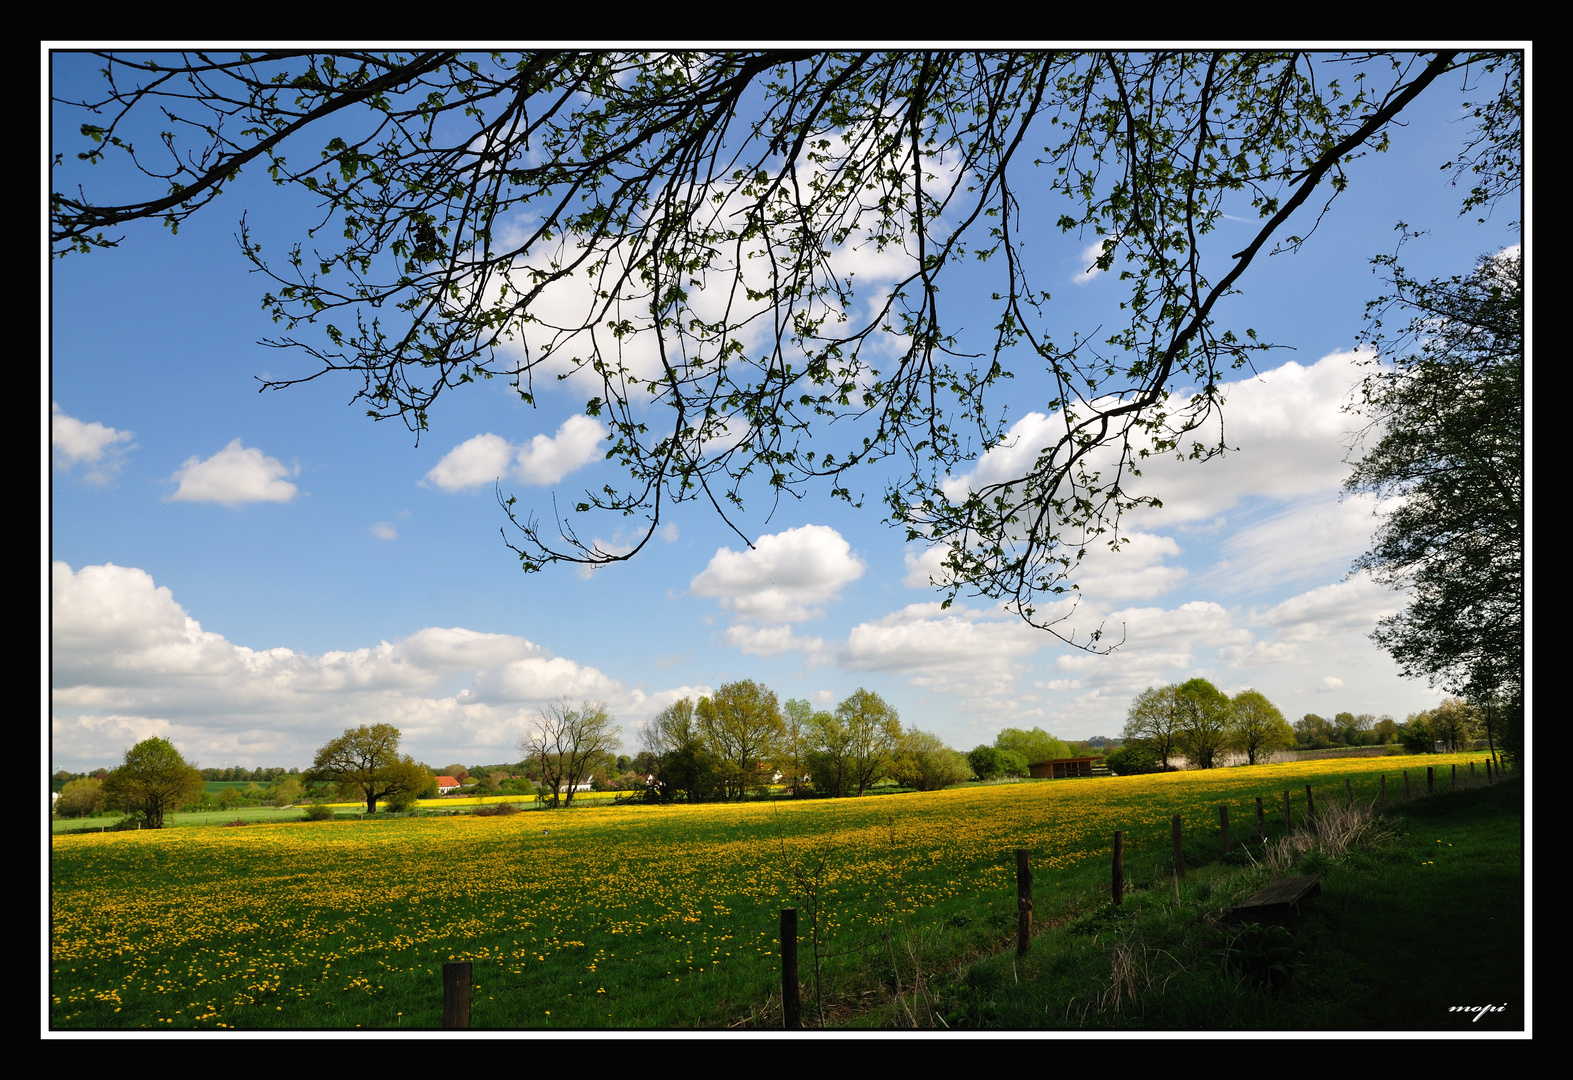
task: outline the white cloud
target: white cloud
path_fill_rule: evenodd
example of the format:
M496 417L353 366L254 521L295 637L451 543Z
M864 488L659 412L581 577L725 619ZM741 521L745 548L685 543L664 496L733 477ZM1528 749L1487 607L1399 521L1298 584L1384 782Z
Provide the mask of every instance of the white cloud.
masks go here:
M1369 354L1335 351L1308 368L1291 362L1260 375L1221 384L1221 429L1219 417L1186 437L1182 449L1188 454L1192 442L1215 443L1221 434L1233 450L1206 462L1177 460L1174 454L1156 454L1142 461L1142 477L1128 486L1134 494L1161 493L1163 507L1131 514L1131 521L1144 527L1209 520L1250 496L1284 501L1312 494L1338 492L1349 469L1344 460L1344 441L1351 424L1341 409L1361 373L1359 365ZM1012 425L1005 440L979 459L971 471L947 480L944 491L954 501L969 491L1028 475L1041 455L1064 431L1064 417L1032 411ZM1112 447L1089 456L1089 467L1111 476L1115 452ZM1190 397L1171 393L1164 409L1172 416L1182 412ZM1142 441L1132 440L1136 450L1148 448Z
M376 522L368 529L372 534L380 539L387 540L398 540L398 533L396 527L388 522Z
M58 404L51 402L51 441L56 467L67 469L80 465L90 466L83 478L98 484L108 483L123 464L123 452L132 448L133 433L112 428L97 422L86 423L63 413Z
M985 612L953 605L949 610L935 602L909 605L878 620L853 626L839 659L842 667L856 671L901 672L917 687L975 698L988 698L1011 693L1025 669L1020 661L1054 639L1004 612Z
M1166 558L1179 558L1182 549L1172 538L1133 529L1124 531L1120 548L1117 552L1102 543L1091 546L1074 579L1083 594L1101 603L1153 598L1177 587L1188 575L1188 568L1163 564Z
M949 549L943 546L931 546L916 553L910 546L903 555L906 572L901 583L910 588L919 588L942 587L946 579L943 564Z
M515 451L506 440L499 436L488 433L475 436L451 450L425 475L428 481L445 491L454 491L494 482L506 474Z
M1367 574L1359 574L1345 581L1319 587L1279 603L1257 617L1256 621L1274 628L1279 641L1305 643L1322 641L1334 635L1351 632L1368 633L1380 619L1395 612L1401 605L1402 597L1377 583Z
M1328 675L1322 678L1318 683L1316 688L1318 692L1327 692L1342 689L1344 685L1343 680L1335 676Z
M1219 658L1233 667L1251 667L1294 662L1301 657L1300 647L1294 643L1257 641L1249 645L1226 646L1218 650Z
M517 635L483 633L462 628L426 628L398 641L313 655L280 648L253 651L206 630L143 570L109 565L73 568L58 561L51 568L51 658L53 733L56 756L86 765L112 764L124 748L152 733L170 737L188 756L207 761L244 758L258 764L305 763L327 736L360 724L390 722L402 730L407 751L427 759L513 760L519 736L533 711L561 694L603 700L625 728L675 699L668 690L647 694Z
M1080 261L1085 268L1076 274L1072 280L1079 285L1088 283L1104 272L1096 265L1098 260L1102 258L1107 248L1118 243L1118 237L1099 237L1082 250Z
M565 420L553 438L538 433L528 445L519 448L517 476L527 484L548 485L555 483L571 472L583 466L596 457L599 442L607 437L607 429L598 421L585 415L574 415Z
M553 484L597 457L599 443L607 437L607 429L599 422L585 415L574 415L565 420L554 436L538 434L528 443L515 447L502 437L491 433L475 436L451 450L426 476L426 480L445 491L455 491L493 483L508 474L524 483L541 486Z
M1327 491L1290 500L1262 513L1238 515L1219 545L1223 558L1205 574L1208 586L1231 591L1255 590L1299 581L1340 576L1369 545L1378 523L1374 511L1379 505L1368 495L1349 495L1340 501Z
M796 651L808 653L811 661L824 661L825 643L822 637L805 637L793 634L790 624L771 627L754 627L739 623L728 628L725 634L725 641L728 646L739 648L744 654L766 656Z
M716 597L724 608L743 618L790 622L821 615L819 606L836 598L843 587L862 576L866 564L852 553L849 543L835 530L827 526L809 525L759 537L752 549L738 553L724 547L718 550L703 572L693 578L689 587L697 596Z
M232 506L248 502L289 502L297 492L297 486L282 478L298 473L255 448L245 448L238 437L212 457L202 460L195 456L189 458L171 479L180 482L177 491L168 498L173 501L217 502Z

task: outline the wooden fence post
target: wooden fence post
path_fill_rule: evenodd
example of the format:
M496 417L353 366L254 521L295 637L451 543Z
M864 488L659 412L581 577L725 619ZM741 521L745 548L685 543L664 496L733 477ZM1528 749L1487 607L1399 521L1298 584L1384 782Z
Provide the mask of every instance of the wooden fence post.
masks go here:
M1114 835L1112 867L1112 903L1117 905L1122 903L1123 891L1123 831L1116 831Z
M1172 817L1172 834L1174 871L1177 879L1184 879L1186 875L1183 848L1183 843L1181 817L1178 813Z
M1223 852L1226 857L1228 855L1230 847L1229 824L1226 805L1218 807L1221 832L1222 832Z
M1016 849L1017 877L1018 929L1017 955L1026 955L1030 949L1032 912L1033 908L1029 854L1026 849Z
M1434 794L1434 766L1427 766L1427 792L1428 796Z
M1492 763L1489 759L1486 762L1486 774L1488 784L1494 784L1495 782Z
M1255 801L1259 843L1265 844L1265 820L1262 797L1257 797Z
M443 966L443 994L442 1027L446 1029L468 1029L470 1025L472 962L446 962Z
M1353 801L1351 781L1346 776L1346 809L1351 808Z
M1475 763L1471 760L1469 763L1469 783L1471 787L1477 786L1477 777L1475 767Z
M1401 771L1402 772L1404 784L1404 795L1406 800L1411 799L1411 794L1410 785L1407 774L1407 769Z
M1315 833L1317 826L1314 808L1314 796L1311 784L1306 784L1305 789L1307 800L1307 808L1308 826Z
M1457 788L1457 765L1455 763L1451 765L1450 790L1455 792Z
M1380 780L1380 793L1381 803L1384 807L1388 805L1387 795L1386 791L1385 774L1382 774Z
M1287 788L1284 792L1283 801L1285 830L1287 836L1291 826L1291 809L1290 794Z
M792 1030L801 1028L799 990L797 971L798 963L797 912L795 908L782 908L780 916L780 926L779 930L781 965L781 981L783 1004L783 1025L785 1029Z

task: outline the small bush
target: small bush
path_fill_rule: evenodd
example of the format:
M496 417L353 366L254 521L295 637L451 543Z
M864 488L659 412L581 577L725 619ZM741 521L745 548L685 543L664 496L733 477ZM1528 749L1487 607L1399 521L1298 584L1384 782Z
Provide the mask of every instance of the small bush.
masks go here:
M1265 926L1253 923L1244 925L1226 945L1212 953L1230 970L1242 974L1259 986L1269 988L1280 987L1290 981L1300 966L1302 954L1294 949L1295 941L1289 930L1279 925Z
M473 816L506 816L516 814L521 812L516 806L510 803L499 803L495 804L478 806L473 812Z
M309 821L321 821L332 820L335 815L331 807L320 802L307 807L302 820Z

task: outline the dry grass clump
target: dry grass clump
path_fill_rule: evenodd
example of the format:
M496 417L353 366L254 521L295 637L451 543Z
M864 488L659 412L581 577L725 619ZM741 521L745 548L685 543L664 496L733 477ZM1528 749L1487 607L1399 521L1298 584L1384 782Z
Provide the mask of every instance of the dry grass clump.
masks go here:
M1281 876L1307 855L1318 853L1328 857L1338 857L1347 853L1351 848L1380 839L1386 830L1372 805L1357 803L1341 806L1336 804L1319 809L1313 821L1299 826L1289 834L1264 847L1265 862L1275 878Z

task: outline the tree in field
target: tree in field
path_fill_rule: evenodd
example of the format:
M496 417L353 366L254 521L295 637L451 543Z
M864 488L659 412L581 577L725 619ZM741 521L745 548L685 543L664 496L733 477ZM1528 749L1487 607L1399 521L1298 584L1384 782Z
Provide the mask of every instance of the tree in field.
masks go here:
M1394 657L1404 675L1422 677L1454 694L1498 700L1515 751L1523 698L1524 397L1523 263L1517 247L1479 261L1472 274L1423 283L1408 278L1393 256L1377 260L1389 269L1391 293L1373 302L1373 325L1366 339L1382 358L1363 383L1357 408L1372 424L1345 488L1379 495L1396 507L1384 513L1369 551L1354 564L1387 585L1410 592L1406 609L1379 622L1372 638ZM1397 335L1386 337L1381 318L1394 309L1412 317Z
M1298 248L1351 180L1344 164L1387 143L1424 98L1469 93L1476 122L1448 163L1470 185L1465 208L1486 206L1517 189L1521 172L1522 53L1480 50L1413 53L1262 51L538 51L472 55L433 50L412 53L55 54L56 86L101 68L104 81L56 104L82 121L80 151L54 158L50 204L52 250L62 255L118 245L126 225L148 219L174 228L220 199L240 172L259 172L313 206L313 227L296 242L263 244L240 214L239 243L269 289L262 302L283 329L269 344L303 352L308 369L269 381L275 388L345 371L369 413L423 431L442 393L500 375L534 405L537 384L569 377L628 477L570 501L572 519L543 522L505 502L523 570L563 561L597 565L634 556L673 503L702 499L731 523L752 476L771 498L817 484L854 503L853 469L890 456L901 460L885 504L892 525L947 552L939 586L980 592L1082 647L1107 648L1100 629L1080 636L1055 628L1083 550L1118 538L1123 513L1159 500L1130 486L1148 452L1208 458L1224 451L1218 383L1272 347L1248 327L1223 324L1223 302L1267 253ZM1123 292L1117 325L1057 328L1049 294L1028 273L1020 201L1066 234L1100 246L1089 270L1119 273ZM1057 424L1034 461L974 492L942 483L948 469L1008 438L1001 401L1015 372L1042 366L1048 388L1033 404ZM995 304L982 339L965 339L945 287L963 266L990 275ZM585 541L596 517L642 516L643 536L624 550ZM879 279L853 278L837 255L876 250L891 264ZM1221 228L1226 207L1249 203L1246 233Z
M1159 757L1163 771L1170 769L1169 757L1181 750L1182 718L1177 686L1170 685L1162 687L1150 687L1133 699L1122 734L1124 743L1144 746Z
M965 756L947 746L939 736L909 727L903 734L893 756L891 775L903 786L922 791L932 791L967 781L972 775L972 770Z
M695 715L706 746L717 762L717 772L723 796L738 799L769 780L761 777L761 765L770 763L779 748L784 726L775 692L752 680L742 680L724 685L712 695L700 699L695 708Z
M1421 711L1409 715L1400 729L1399 738L1404 747L1413 753L1432 752L1437 740L1431 729L1431 711Z
M55 802L54 811L64 817L84 817L93 815L103 810L106 802L103 781L91 778L69 780L61 789L60 796Z
M153 736L126 751L122 765L114 770L104 783L104 795L108 804L131 813L141 813L145 826L156 829L163 827L165 814L176 809L202 792L202 782L198 770L188 763L168 740Z
M855 783L852 767L852 734L845 719L840 715L827 711L819 711L813 714L813 745L807 763L813 789L820 795L833 798L841 798L850 794Z
M1105 759L1105 765L1118 776L1136 775L1156 771L1160 766L1158 757L1150 747L1140 744L1133 744L1120 747L1108 754Z
M814 710L811 703L803 699L790 699L782 705L783 733L776 764L778 770L782 773L791 795L800 795L809 772L807 762L814 745Z
M695 705L692 699L685 698L670 705L644 726L642 735L644 750L641 756L647 755L662 795L668 797L679 794L689 801L713 797L716 789L716 763L706 746L697 721Z
M551 805L571 806L575 787L585 780L606 754L615 753L621 744L621 731L602 702L586 701L575 706L567 697L549 704L539 711L518 748L538 765Z
M1178 686L1175 700L1180 716L1179 744L1186 754L1191 768L1208 769L1215 767L1217 754L1225 748L1230 716L1229 699L1209 681L1201 678L1194 678Z
M304 787L299 777L286 775L278 778L272 786L269 795L269 800L273 805L282 807L293 805L302 795Z
M1339 732L1334 722L1315 714L1306 714L1293 724L1297 745L1318 749L1333 746L1339 741Z
M1429 726L1433 739L1443 743L1449 752L1456 752L1462 748L1466 750L1477 734L1480 725L1478 715L1468 702L1459 698L1451 697L1445 699L1430 712Z
M1016 750L997 750L999 767L1002 775L1010 777L1026 777L1030 775L1030 764L1025 755Z
M851 784L857 796L863 795L868 787L883 777L890 767L892 756L902 736L900 721L896 710L875 693L860 688L837 705L836 716L844 725L848 735L847 746Z
M969 764L978 781L986 781L1003 775L1003 766L1000 760L1000 753L997 748L981 743L966 755Z
M1278 749L1292 747L1295 743L1295 734L1279 709L1262 694L1254 689L1247 689L1236 694L1229 702L1227 741L1229 748L1246 753L1249 764L1255 765L1259 754L1267 755Z
M1014 751L1022 755L1029 765L1073 756L1070 746L1039 727L1035 727L1029 731L1006 727L996 736L995 747L1002 751Z
M324 782L336 784L343 795L364 801L367 814L375 814L378 801L389 801L406 794L418 794L426 783L427 772L408 755L401 756L398 751L401 735L397 728L388 724L377 724L348 730L318 750L312 766L301 778L307 783Z

